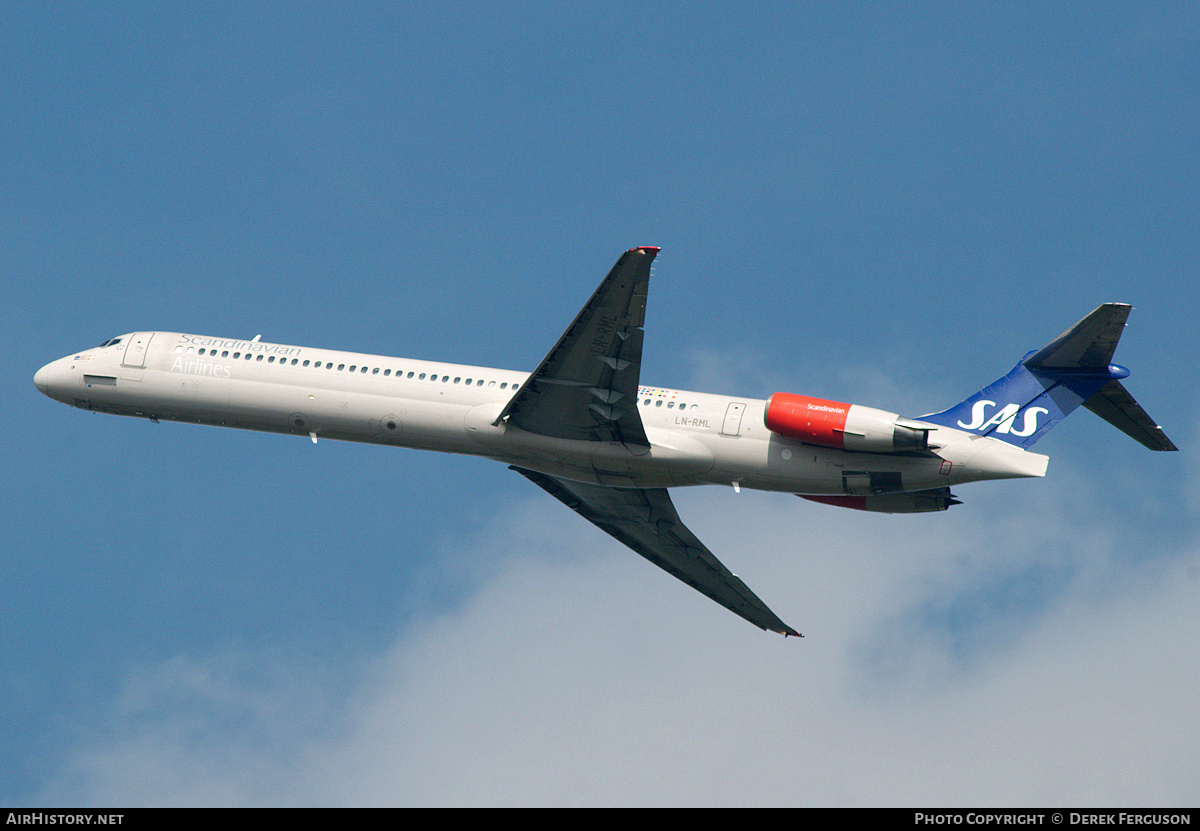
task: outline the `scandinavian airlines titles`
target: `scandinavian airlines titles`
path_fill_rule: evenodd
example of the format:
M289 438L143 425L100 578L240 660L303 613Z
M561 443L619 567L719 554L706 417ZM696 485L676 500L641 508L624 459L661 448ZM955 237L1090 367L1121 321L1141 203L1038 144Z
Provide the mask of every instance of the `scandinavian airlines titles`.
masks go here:
M280 345L241 340L230 340L208 337L202 337L186 335L180 335L179 343L198 346L236 350L243 352L260 352L268 354L299 355L302 350L298 347L290 347Z

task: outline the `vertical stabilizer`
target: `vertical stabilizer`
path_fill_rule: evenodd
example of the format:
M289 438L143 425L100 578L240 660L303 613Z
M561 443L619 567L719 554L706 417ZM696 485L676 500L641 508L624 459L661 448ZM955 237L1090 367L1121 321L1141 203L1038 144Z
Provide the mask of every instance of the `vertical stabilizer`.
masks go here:
M1098 308L1041 350L1029 353L1008 374L946 411L925 416L921 420L992 437L1026 449L1082 404L1146 446L1157 451L1177 449L1119 382L1130 372L1111 362L1131 308L1128 304L1107 303Z

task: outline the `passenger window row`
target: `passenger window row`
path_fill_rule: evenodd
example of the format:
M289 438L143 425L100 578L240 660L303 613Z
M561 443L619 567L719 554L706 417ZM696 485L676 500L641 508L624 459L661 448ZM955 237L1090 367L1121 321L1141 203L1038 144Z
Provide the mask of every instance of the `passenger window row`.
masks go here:
M677 402L672 399L666 399L662 397L662 391L655 393L656 388L651 388L639 387L638 392L642 405L646 407L654 406L657 407L665 407L669 409L673 409L677 407L680 411L688 409L688 405L682 402ZM698 405L691 405L692 410L698 409Z
M321 369L343 371L362 374L382 375L388 377L393 375L393 369L342 363L335 363L331 361L313 361L306 359L280 357L258 353L201 348L194 353L200 356L250 360L268 363L277 363L281 366L296 366L307 368ZM411 370L406 374L401 370L394 373L396 378L403 378L436 382L459 384L463 386L496 387L498 382L475 378L440 374L417 373ZM502 389L509 389L509 382L500 382L498 386ZM180 354L185 351L182 346L176 346L175 351ZM187 347L186 352L192 355L194 347ZM510 389L517 390L519 385L513 382Z
M646 397L642 401L643 406L649 407L652 403L656 407L660 407L664 406L664 399L660 398ZM682 402L677 403L673 400L665 400L665 405L668 409L677 408L683 410L687 409L687 405ZM691 409L697 409L698 405L693 404Z

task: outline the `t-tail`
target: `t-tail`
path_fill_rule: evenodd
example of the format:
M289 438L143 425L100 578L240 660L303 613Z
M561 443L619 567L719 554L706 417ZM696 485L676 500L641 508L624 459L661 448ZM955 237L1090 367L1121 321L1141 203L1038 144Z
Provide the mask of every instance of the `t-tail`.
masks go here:
M1130 372L1111 361L1132 306L1110 302L1103 304L1043 349L1028 354L1006 375L950 409L919 419L927 422L989 436L1027 449L1081 404L1150 449L1170 452L1178 449L1120 383Z

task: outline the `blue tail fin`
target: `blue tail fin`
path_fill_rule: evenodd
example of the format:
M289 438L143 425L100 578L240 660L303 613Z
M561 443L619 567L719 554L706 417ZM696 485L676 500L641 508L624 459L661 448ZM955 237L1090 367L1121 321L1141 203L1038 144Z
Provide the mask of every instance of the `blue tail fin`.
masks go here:
M920 418L924 421L992 437L1026 449L1082 404L1152 450L1177 449L1119 382L1130 372L1110 362L1131 309L1130 305L1110 303L1101 306L1043 349L1028 354L1006 375L948 410Z

